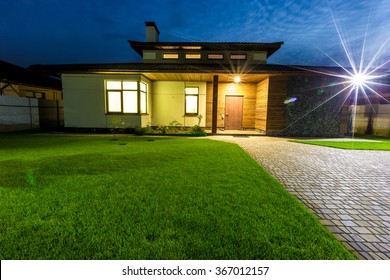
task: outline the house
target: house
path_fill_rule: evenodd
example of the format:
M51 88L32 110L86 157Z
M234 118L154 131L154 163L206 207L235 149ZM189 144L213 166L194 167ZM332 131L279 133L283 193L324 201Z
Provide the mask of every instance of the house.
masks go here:
M131 48L143 58L141 63L42 65L32 65L31 69L61 74L64 99L65 128L74 129L96 129L129 128L166 125L175 120L185 126L192 126L198 123L198 116L202 116L200 125L216 133L222 130L252 130L271 135L337 136L347 132L350 113L346 94L338 94L343 86L339 77L319 74L322 71L341 73L342 69L335 67L296 67L267 64L267 59L282 47L283 42L267 43L221 42L159 42L159 28L153 22L146 22L146 42L129 41Z
M62 92L61 81L52 77L40 74L16 65L0 60L0 95L7 96L23 97L43 99L54 100L62 100Z
M59 127L63 125L62 89L61 80L14 65L0 60L0 131L24 130L29 129L42 127L47 128Z

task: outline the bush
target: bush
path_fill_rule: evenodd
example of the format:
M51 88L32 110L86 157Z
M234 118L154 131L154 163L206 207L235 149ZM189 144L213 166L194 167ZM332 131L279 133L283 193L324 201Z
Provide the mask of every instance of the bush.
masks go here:
M202 135L206 135L206 134L205 130L198 125L193 125L195 126L191 127L190 132L192 134Z
M162 126L159 126L157 130L161 132L163 134L167 134L169 127L165 125L160 125Z
M146 130L146 129L139 126L136 126L134 130L134 134L138 136L141 136L145 134Z

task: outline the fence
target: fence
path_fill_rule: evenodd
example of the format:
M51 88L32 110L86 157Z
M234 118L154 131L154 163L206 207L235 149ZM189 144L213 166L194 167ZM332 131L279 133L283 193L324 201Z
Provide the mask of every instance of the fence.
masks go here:
M64 118L63 105L62 101L27 98L22 97L4 96L0 96L0 131L9 131L26 130L40 128L61 128L64 124Z

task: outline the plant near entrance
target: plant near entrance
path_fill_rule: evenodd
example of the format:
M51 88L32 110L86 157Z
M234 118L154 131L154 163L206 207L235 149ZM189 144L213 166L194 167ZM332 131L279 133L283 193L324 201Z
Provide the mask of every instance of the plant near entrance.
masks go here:
M138 137L118 136L118 141L111 141L111 136L44 136L21 134L2 134L0 138L0 259L239 259L354 259L353 255L322 226L311 213L237 145L205 139Z

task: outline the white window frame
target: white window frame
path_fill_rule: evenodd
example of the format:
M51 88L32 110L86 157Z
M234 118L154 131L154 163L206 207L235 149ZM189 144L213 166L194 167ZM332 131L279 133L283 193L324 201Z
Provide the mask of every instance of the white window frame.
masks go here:
M193 86L189 86L185 87L185 105L184 103L185 109L185 115L189 115L191 116L198 115L199 111L199 87ZM187 97L196 97L196 112L187 112ZM187 93L187 89L196 89L197 93L196 94L192 93Z
M111 80L106 80L105 83L106 89L105 93L106 105L106 113L109 114L147 114L147 105L148 91L148 87L147 83L141 81ZM110 94L114 95L114 93L119 94L120 100L117 100L120 105L120 109L112 110L114 108L110 108ZM116 83L116 86L112 89L110 88L109 83ZM132 100L134 101L129 104L123 104L128 100ZM141 98L144 98L143 102L141 105Z

